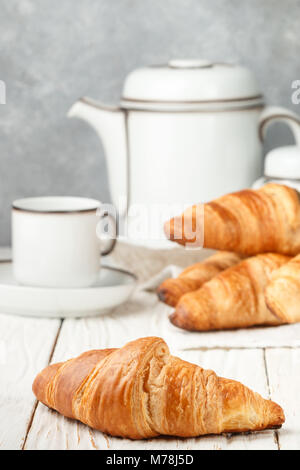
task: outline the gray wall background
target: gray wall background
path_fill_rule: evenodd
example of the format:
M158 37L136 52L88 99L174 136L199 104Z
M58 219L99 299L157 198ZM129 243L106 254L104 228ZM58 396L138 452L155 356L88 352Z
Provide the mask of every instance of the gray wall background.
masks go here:
M53 194L90 196L109 202L109 191L106 179L106 164L101 144L92 130L83 122L65 118L67 110L79 96L88 95L108 103L118 102L125 75L136 66L164 62L171 58L185 58L196 57L243 63L254 70L268 102L283 105L300 112L300 106L291 104L291 81L300 78L300 30L299 26L300 0L255 0L244 2L235 0L0 0L0 79L5 81L7 86L7 104L0 107L0 244L10 244L10 202L18 197ZM291 142L291 138L286 129L275 127L268 135L267 148Z

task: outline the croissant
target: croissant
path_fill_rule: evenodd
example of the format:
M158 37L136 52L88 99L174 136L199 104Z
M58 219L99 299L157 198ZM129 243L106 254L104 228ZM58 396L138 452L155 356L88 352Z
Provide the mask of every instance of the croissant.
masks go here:
M172 219L164 225L166 234L171 240L183 245L190 244L196 246L203 244L201 234L204 229L204 247L209 248L232 251L248 255L253 255L266 252L274 252L294 256L300 253L300 204L298 192L292 188L277 184L268 184L257 190L245 190L223 196L209 203L204 204L204 228L201 213L201 207L196 205L189 208L180 216Z
M206 282L222 271L238 263L242 258L242 256L234 253L226 252L218 252L201 262L194 264L186 269L176 278L167 279L158 287L157 292L159 299L169 305L175 307L181 296L188 292L194 291L202 286Z
M247 259L221 273L195 291L182 296L177 305L175 312L171 315L170 319L173 324L184 329L201 331L249 327L256 325L278 325L284 323L268 309L265 302L264 291L273 271L289 261L289 257L277 254L261 254Z
M276 315L282 322L289 323L293 323L300 322L300 254L288 262L288 263L272 273L271 279L266 289L265 296L266 302L269 308L275 316Z
M218 377L214 372L171 356L167 345L161 338L149 337L135 340L118 349L94 350L66 362L52 365L43 370L34 381L33 390L37 398L47 406L56 410L65 416L79 420L93 428L112 435L134 439L150 438L160 435L166 435L188 437L226 432L259 431L264 429L280 427L285 420L283 411L279 405L263 398L238 382Z

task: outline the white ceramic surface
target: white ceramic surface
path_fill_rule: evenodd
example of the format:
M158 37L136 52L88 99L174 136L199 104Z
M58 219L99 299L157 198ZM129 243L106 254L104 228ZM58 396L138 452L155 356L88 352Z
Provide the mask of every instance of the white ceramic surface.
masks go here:
M0 313L11 314L26 316L59 318L86 317L102 314L126 301L131 295L136 284L136 277L132 274L123 270L111 267L102 266L102 269L98 273L98 277L94 285L88 288L76 288L66 289L34 287L19 285L16 281L13 274L13 267L11 262L4 261L0 261Z
M253 189L257 189L269 182L274 182L292 187L300 192L300 145L290 145L288 146L279 147L272 150L266 155L264 167L264 176L255 181L252 185Z
M265 176L277 178L300 179L300 146L290 145L289 146L279 147L272 150L266 155L264 172Z
M251 72L245 68L224 64L211 64L206 61L190 61L176 60L164 66L145 67L132 72L125 82L121 104L117 107L107 107L85 97L73 105L68 115L81 118L92 125L102 140L107 157L110 186L113 201L121 215L128 216L132 207L143 205L148 214L157 205L179 204L184 205L211 200L223 194L251 186L262 173L262 140L269 125L275 121L282 121L290 125L297 141L300 142L300 117L291 111L277 107L265 107L257 83ZM162 244L154 243L150 236L141 240L141 245L166 247L161 223L161 232L157 235ZM129 224L136 225L136 218L130 216Z
M159 66L150 66L136 69L129 74L124 84L122 98L122 102L133 100L162 102L197 101L243 99L257 97L260 93L259 87L256 79L252 72L247 68L231 64L212 63L204 60L177 60L170 60L168 64Z
M68 197L42 197L22 199L14 202L12 212L12 237L14 268L14 274L17 281L21 284L32 286L53 287L86 287L91 285L96 281L100 266L101 242L97 235L97 226L100 220L100 215L96 212L101 205L99 201L91 199Z

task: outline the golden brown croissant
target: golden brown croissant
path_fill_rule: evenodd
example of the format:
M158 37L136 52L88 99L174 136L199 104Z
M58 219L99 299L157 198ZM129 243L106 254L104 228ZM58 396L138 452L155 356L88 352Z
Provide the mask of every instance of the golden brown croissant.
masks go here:
M181 296L188 292L190 292L200 288L203 284L211 279L222 271L238 263L243 257L237 254L229 252L219 252L200 262L192 265L187 268L176 278L167 279L161 284L157 290L158 296L160 300L171 306L175 307Z
M295 323L300 321L300 254L288 262L288 263L272 273L271 279L266 289L265 296L266 302L269 308L282 322L289 323Z
M298 192L291 188L277 184L268 184L257 190L246 190L226 195L204 205L204 247L220 250L227 250L249 255L253 255L266 252L274 252L293 256L300 253L300 202ZM202 240L199 234L203 229L203 221L201 220L199 206L195 205L186 210L183 215L170 220L165 225L166 235L172 240L184 245L191 243L197 246L197 239Z
M173 324L184 329L201 331L249 327L256 325L277 325L283 323L280 319L271 313L265 304L264 291L273 271L289 261L289 257L277 254L261 254L247 259L221 273L195 291L182 296L177 305L175 312L171 315L170 319Z
M169 435L186 437L227 432L258 431L263 429L280 427L285 420L283 411L279 405L263 398L238 382L218 377L214 372L184 361L170 355L167 345L161 338L149 337L135 340L118 349L110 349L87 352L76 358L66 362L49 366L38 375L33 385L33 391L40 401L64 415L81 421L91 427L112 435L137 439L149 438L161 435Z

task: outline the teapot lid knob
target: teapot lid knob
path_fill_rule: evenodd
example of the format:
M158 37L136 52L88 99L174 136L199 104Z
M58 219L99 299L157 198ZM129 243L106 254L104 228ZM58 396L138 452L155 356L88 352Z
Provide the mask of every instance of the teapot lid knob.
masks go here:
M300 179L300 146L290 145L276 148L272 150L266 155L264 169L265 176L273 178Z

